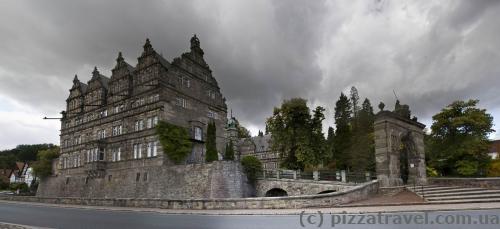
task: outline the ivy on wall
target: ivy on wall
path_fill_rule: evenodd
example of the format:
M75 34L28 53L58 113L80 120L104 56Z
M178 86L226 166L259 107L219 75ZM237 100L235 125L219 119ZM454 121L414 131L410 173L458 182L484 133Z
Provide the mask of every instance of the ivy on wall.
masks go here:
M160 143L162 144L164 154L172 161L176 164L182 163L191 152L192 148L192 144L189 138L190 138L189 134L187 129L182 127L178 126L162 121L160 121L156 127L156 133L158 134Z

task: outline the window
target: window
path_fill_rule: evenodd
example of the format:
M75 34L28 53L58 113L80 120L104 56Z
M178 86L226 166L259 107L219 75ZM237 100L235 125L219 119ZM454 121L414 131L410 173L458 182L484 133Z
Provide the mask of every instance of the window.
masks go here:
M194 130L195 134L194 132L194 136L195 140L197 140L201 141L202 139L202 129L199 127L195 127Z
M113 162L118 161L122 160L121 159L121 148L119 147L114 149L113 148L112 155L112 160Z
M136 181L137 183L140 179L140 173L137 173L136 176Z
M134 155L134 159L138 159L142 157L142 152L140 151L142 151L141 147L142 149L142 144L134 144L133 147Z
M135 122L135 131L139 131L144 129L144 122L143 120L139 120Z
M177 98L176 101L176 105L179 106L184 107L182 108L187 108L188 106L187 100L183 98Z
M143 181L147 181L148 179L148 174L146 171L143 175Z
M122 133L122 125L120 125L112 127L112 135L114 136L121 135Z
M152 118L148 118L146 124L147 128L152 128Z
M104 110L100 112L100 117L102 118L103 117L107 117L107 110Z
M213 91L212 90L208 90L208 97L212 99L215 99L216 95L217 94Z
M155 141L153 144L152 156L155 157L157 156L157 151L158 141Z
M209 110L208 113L208 115L207 115L209 118L218 119L218 114L216 112Z
M156 126L158 123L158 116L154 116L153 119L153 126Z
M147 157L153 157L157 156L157 142L155 141L151 142L150 141L147 145Z

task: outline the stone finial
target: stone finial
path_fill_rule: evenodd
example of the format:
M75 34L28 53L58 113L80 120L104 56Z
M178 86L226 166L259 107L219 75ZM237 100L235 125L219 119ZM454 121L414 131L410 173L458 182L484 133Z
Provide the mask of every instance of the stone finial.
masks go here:
M92 73L92 76L95 77L99 76L100 73L99 72L96 66L95 67Z
M78 83L79 81L79 80L76 74L75 75L73 81L73 83Z
M122 52L119 52L118 55L117 60L116 58L117 63L120 63L124 61L124 58L122 56Z
M191 49L198 48L200 48L200 42L195 33L194 35L191 39L190 41L191 45Z
M151 43L149 39L150 38L147 38L145 43L143 47L144 48L144 52L148 52L153 50Z

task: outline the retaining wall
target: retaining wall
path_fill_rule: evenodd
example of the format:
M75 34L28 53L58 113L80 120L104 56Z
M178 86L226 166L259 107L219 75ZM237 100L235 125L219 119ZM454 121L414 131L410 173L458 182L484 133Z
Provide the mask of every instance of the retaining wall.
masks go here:
M500 189L500 177L489 177L491 178L485 177L487 178L428 178L428 182L433 185L452 186L477 187L479 187L491 189Z
M219 199L196 199L174 200L170 199L138 198L74 198L70 197L62 198L38 197L8 196L0 196L0 199L4 200L61 204L85 205L104 206L131 207L160 208L171 209L268 209L291 208L330 207L366 199L376 194L379 186L378 181L371 181L355 187L349 190L324 194L298 196L280 197L235 198Z

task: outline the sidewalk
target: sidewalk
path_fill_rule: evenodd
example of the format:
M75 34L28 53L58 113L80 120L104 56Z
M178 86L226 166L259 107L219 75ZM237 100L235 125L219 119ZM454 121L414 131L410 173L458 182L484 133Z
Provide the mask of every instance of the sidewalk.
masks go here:
M165 214L185 214L208 215L297 215L303 212L308 213L315 213L319 211L323 213L376 213L380 212L384 213L399 212L411 212L434 211L445 211L468 210L500 209L500 203L488 203L466 204L428 204L408 205L386 206L346 206L330 208L287 209L255 209L221 210L190 210L143 208L115 207L92 206L74 205L66 205L37 203L0 200L0 204L20 204L36 206L42 206L62 208L83 209L91 209L111 211L151 212Z

